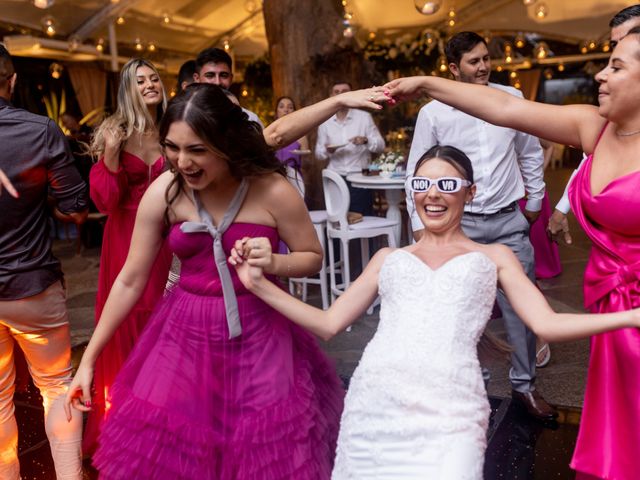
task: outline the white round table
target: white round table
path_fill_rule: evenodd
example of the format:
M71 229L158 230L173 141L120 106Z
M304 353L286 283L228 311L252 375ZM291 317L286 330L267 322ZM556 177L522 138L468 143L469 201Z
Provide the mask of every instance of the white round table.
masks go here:
M400 209L400 204L402 200L402 192L404 189L405 181L405 177L393 177L389 178L380 176L368 176L358 173L348 174L346 178L354 187L359 188L384 190L388 206L386 218L397 221L398 225L394 227L395 233L396 244L399 248L401 244L402 215Z

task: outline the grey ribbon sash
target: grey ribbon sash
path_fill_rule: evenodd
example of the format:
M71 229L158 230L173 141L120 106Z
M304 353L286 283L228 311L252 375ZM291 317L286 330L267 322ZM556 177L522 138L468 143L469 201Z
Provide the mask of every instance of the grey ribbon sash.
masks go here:
M214 226L212 218L204 208L196 192L192 190L192 197L197 208L201 222L183 222L180 228L182 232L187 233L208 232L213 239L213 254L218 273L221 281L222 288L230 339L237 337L242 333L237 301L226 257L222 243L222 236L236 216L243 202L248 190L248 182L243 179L218 227Z

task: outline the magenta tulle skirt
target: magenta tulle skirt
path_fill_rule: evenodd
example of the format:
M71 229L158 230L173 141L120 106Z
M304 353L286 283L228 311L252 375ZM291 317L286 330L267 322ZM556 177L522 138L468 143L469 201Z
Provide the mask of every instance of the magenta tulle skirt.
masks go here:
M238 302L243 331L240 337L229 340L223 298L187 292L176 285L152 316L142 336L113 386L110 407L99 440L99 447L93 461L103 479L268 480L284 479L309 480L330 479L343 399L343 389L333 367L319 348L314 338L250 294L238 295Z

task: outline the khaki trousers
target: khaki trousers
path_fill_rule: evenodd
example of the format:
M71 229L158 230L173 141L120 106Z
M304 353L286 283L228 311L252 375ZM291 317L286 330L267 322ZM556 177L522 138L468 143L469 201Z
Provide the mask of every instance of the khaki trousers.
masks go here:
M14 414L15 408L13 402L15 375L13 352L14 341L23 352L33 379L43 398L45 425L58 480L80 480L82 476L82 457L81 453L82 413L75 410L71 422L67 421L63 408L64 397L71 379L70 340L65 291L59 281L39 294L19 300L0 301L0 480L16 480L20 479L17 452L18 432Z

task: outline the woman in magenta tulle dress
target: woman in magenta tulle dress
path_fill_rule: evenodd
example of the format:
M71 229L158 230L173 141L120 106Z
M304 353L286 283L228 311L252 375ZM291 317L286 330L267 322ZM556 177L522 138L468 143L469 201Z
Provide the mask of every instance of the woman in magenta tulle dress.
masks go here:
M136 215L141 198L151 182L161 174L164 168L164 161L158 143L156 121L166 106L164 90L157 71L151 63L141 59L135 59L128 62L121 71L117 111L98 128L91 148L100 159L90 171L90 195L98 209L108 215L102 245L95 316L98 322L112 286L124 264L128 253ZM88 419L83 440L83 451L87 454L94 453L103 418L108 412L112 384L145 326L151 312L162 295L166 281L171 259L169 250L163 247L153 268L146 288L135 307L122 323L102 352L96 363L95 372L95 393L93 399L93 409Z
M160 138L173 171L163 173L147 190L140 205L129 256L115 283L68 394L66 404L87 412L94 360L140 296L164 237L182 262L180 280L161 301L113 387L111 409L104 424L94 462L104 479L328 480L332 467L343 395L342 383L312 336L280 315L244 288L226 260L235 241L250 236L268 237L273 248L281 238L290 247L290 253L266 256L263 267L274 283L278 276L304 277L320 270L322 250L301 197L282 175L283 169L264 139L274 146L288 143L310 125L301 122L275 122L262 133L215 85L192 85L171 101L160 126ZM315 106L315 118L327 119L341 107L373 107L370 90L335 96Z
M607 66L594 77L599 83L599 107L588 105L557 106L532 102L505 95L495 89L429 77L415 77L393 81L386 85L392 95L403 97L423 93L472 115L494 124L517 129L557 143L576 146L590 155L572 181L569 194L573 211L592 242L592 248L584 278L585 305L590 311L602 313L626 310L640 306L640 197L638 193L640 182L640 36L640 27L636 27L620 40L612 53ZM578 473L578 479L634 480L638 478L638 460L640 456L640 331L634 327L592 336L586 393L577 442L571 465Z

